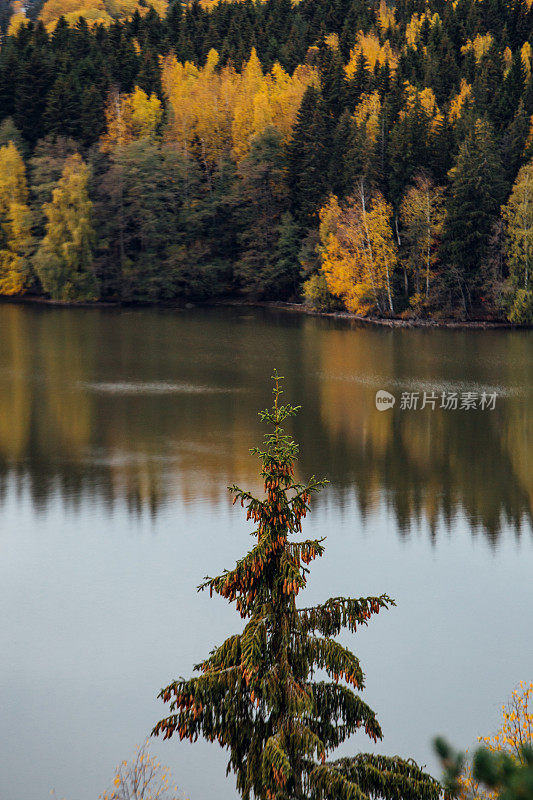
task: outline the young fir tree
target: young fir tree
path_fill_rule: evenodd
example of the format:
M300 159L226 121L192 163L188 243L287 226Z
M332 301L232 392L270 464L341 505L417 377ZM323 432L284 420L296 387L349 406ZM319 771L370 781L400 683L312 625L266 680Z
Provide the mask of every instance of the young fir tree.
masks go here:
M438 800L441 786L409 760L366 754L329 762L326 755L361 727L375 741L383 736L375 714L354 691L364 688L364 676L357 657L333 638L344 628L355 631L358 625L366 625L372 614L395 604L387 595L356 599L335 597L316 607L297 609L296 597L306 586L309 562L324 552L323 540L293 541L293 535L301 532L302 522L309 509L310 497L327 482L311 478L305 485L294 480L294 464L299 448L281 425L299 409L281 402L280 377L274 372L273 409L260 412L260 418L274 429L264 437L264 447L251 450L259 457L265 492L263 500L233 485L230 490L257 525L255 546L231 569L201 585L235 603L241 617L247 620L243 633L229 638L196 667L200 676L175 681L161 691L160 697L170 704L170 715L157 723L152 734L196 740L200 734L211 741L216 740L230 751L228 768L237 774L237 789L246 800L252 796L261 800L301 800L327 798L338 800L365 800L369 797L381 797L387 800ZM313 680L316 669L324 670L331 680Z

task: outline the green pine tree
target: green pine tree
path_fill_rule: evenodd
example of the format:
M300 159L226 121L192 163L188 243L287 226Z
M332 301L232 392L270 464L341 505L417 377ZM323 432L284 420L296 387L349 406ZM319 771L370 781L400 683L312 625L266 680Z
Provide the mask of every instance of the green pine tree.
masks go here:
M78 88L70 75L60 75L55 82L48 95L47 104L43 116L43 125L47 133L68 137L77 138L81 131L80 120L81 109L80 94ZM100 115L104 111L100 108Z
M485 259L494 223L498 217L501 204L505 197L506 183L500 154L489 123L478 119L460 148L454 168L450 172L450 190L447 198L441 258L446 267L446 281L454 297L458 297L464 313L468 314L476 301L479 291L482 272L481 267Z
M304 94L288 148L288 161L287 180L290 192L293 215L300 225L307 227L317 221L318 210L328 191L327 179L329 159L329 129L324 105L321 94L317 88L309 86Z
M299 278L301 267L299 259L301 244L299 229L289 211L282 216L278 230L278 238L274 260L274 273L272 277L272 291L270 296L284 299L295 296L298 292Z
M245 800L253 796L259 800L364 800L381 797L387 800L438 800L441 786L411 761L362 753L354 757L327 762L328 753L361 728L375 741L383 736L374 712L356 693L364 688L364 676L357 657L334 639L344 627L354 632L359 625L366 625L372 615L395 604L387 595L356 599L335 597L318 606L299 609L296 605L297 595L306 587L309 563L324 552L323 540L294 541L309 510L310 498L326 483L313 477L304 485L294 478L294 465L299 447L281 426L299 410L282 402L281 378L274 372L274 406L258 415L273 431L265 435L263 447L251 450L260 458L265 497L260 499L234 485L230 489L236 502L247 508L247 517L257 525L255 545L232 569L215 578L207 578L202 587L233 602L246 623L243 633L230 637L197 666L198 677L176 680L161 691L160 697L170 705L170 715L158 722L152 733L168 739L175 734L193 741L200 735L230 750L228 769L236 773L237 789ZM331 680L312 680L316 669L324 670Z
M261 297L280 290L276 285L279 276L276 266L272 261L277 242L280 219L287 206L286 190L283 179L283 152L281 135L275 127L269 126L252 140L250 152L239 165L238 172L236 223L240 230L239 241L241 248L240 258L235 266L235 273L246 293L255 297Z

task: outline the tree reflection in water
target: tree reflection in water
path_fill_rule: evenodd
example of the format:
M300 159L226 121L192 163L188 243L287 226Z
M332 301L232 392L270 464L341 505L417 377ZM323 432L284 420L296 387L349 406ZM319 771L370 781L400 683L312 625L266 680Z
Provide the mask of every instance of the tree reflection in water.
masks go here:
M434 537L441 524L450 528L459 511L466 516L473 532L481 529L493 544L504 529L518 532L531 523L533 492L533 345L532 331L380 330L333 320L246 309L137 310L50 308L3 304L0 308L0 487L2 498L10 486L28 489L35 508L45 511L50 498L59 495L73 509L86 499L113 507L125 504L132 513L156 512L178 496L189 502L219 503L229 482L254 483L256 466L246 450L261 436L255 412L268 394L269 375L273 366L286 376L286 396L304 406L296 421L295 436L301 443L301 473L310 474L319 462L332 482L329 497L341 511L355 494L361 515L368 516L383 502L394 514L400 534L406 537L414 524L426 523ZM400 410L377 411L374 400L377 389L392 391L398 399L402 391L498 391L495 411Z

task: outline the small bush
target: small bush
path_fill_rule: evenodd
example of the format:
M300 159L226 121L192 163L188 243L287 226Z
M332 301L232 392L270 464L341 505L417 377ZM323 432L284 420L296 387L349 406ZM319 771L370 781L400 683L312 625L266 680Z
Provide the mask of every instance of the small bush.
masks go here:
M515 294L508 316L509 321L516 324L533 324L533 292L530 290L518 289Z
M337 310L341 307L338 301L329 291L325 277L321 272L313 274L302 286L305 304L317 311L329 312Z

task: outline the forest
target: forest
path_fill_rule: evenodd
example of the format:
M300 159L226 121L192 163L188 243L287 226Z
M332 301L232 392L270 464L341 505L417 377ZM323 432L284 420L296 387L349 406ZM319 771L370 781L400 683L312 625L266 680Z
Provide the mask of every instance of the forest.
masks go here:
M394 4L361 0L279 0L202 3L89 0L38 0L25 5L15 2L0 17L0 295L42 297L61 302L169 303L233 298L299 302L321 311L343 310L374 317L507 320L519 324L533 323L533 82L532 78L533 6L525 0L401 0Z

